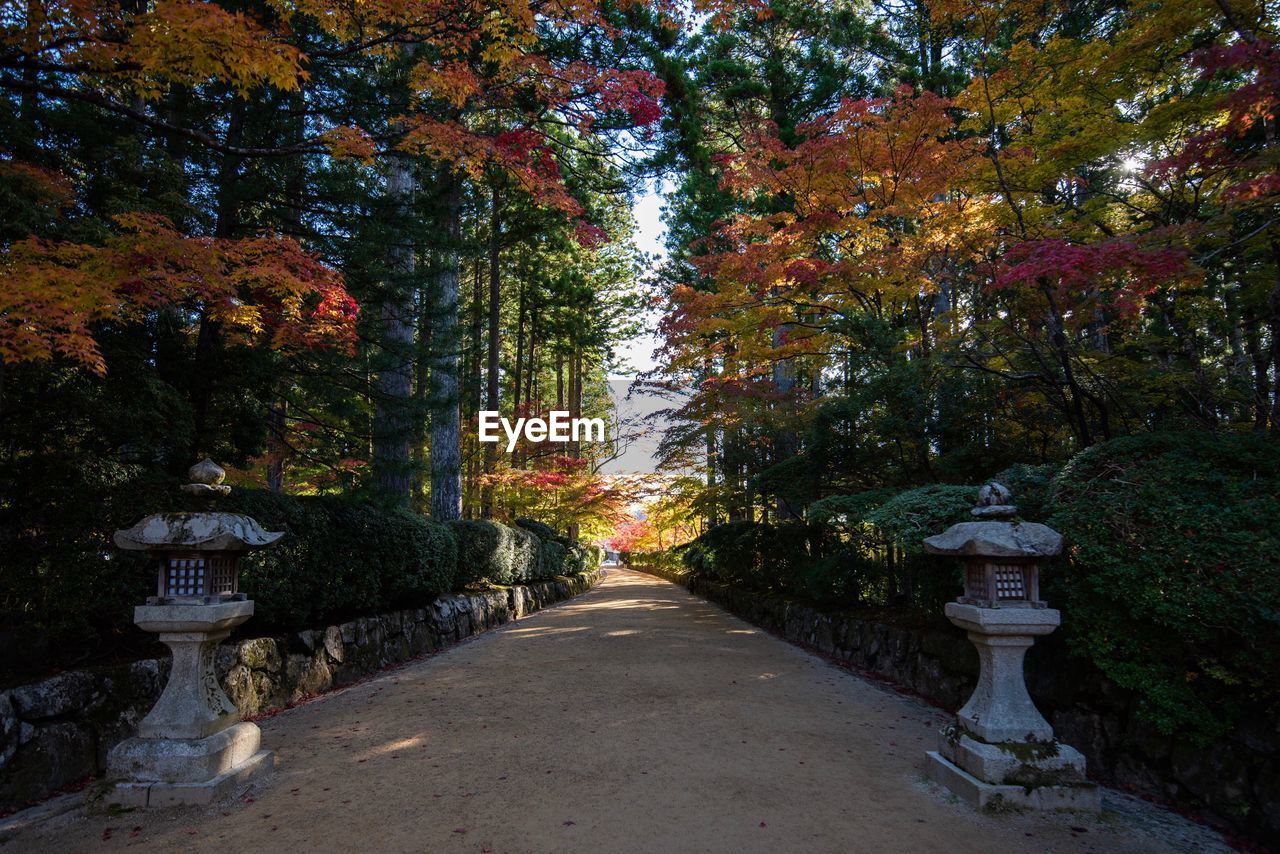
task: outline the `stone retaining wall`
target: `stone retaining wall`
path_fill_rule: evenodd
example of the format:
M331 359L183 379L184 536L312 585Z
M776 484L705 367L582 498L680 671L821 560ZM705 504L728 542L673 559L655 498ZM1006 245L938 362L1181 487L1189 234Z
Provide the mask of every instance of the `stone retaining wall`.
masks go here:
M444 595L427 608L398 611L284 636L227 641L218 649L217 671L227 693L245 717L283 708L391 665L445 648L462 640L588 590L602 578L600 569L585 574L483 593ZM65 672L48 679L0 692L0 815L102 772L109 749L135 732L138 721L150 710L168 678L168 657L116 666Z
M1030 693L1062 741L1081 751L1087 758L1090 775L1105 783L1185 809L1199 812L1208 820L1280 847L1280 723L1262 719L1252 720L1212 745L1198 745L1164 736L1136 716L1138 698L1114 685L1086 662L1068 656L1060 635L1039 640L1028 656L1027 676ZM805 604L641 566L633 567L688 586L692 592L783 638L901 685L936 705L955 711L971 694L978 671L977 653L962 631L954 627L906 628L869 620L847 612L827 612Z

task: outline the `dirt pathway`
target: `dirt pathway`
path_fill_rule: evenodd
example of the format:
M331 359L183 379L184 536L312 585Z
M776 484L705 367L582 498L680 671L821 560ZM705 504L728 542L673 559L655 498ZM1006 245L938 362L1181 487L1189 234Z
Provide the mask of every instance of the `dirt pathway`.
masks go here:
M216 850L221 851L667 852L901 852L1206 851L1220 844L1209 832L1132 799L1108 795L1108 810L1100 819L976 815L922 778L923 755L944 717L933 709L872 684L757 630L675 586L646 575L615 570L601 586L577 599L480 637L460 647L263 721L264 739L280 756L275 775L243 798L216 808L103 816L72 812L17 833L0 851Z

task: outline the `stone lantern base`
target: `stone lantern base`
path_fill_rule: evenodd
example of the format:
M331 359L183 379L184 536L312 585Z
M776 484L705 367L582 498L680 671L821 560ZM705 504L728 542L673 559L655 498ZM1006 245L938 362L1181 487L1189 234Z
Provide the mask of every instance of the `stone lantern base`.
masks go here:
M123 805L143 807L207 803L226 797L274 764L273 752L261 750L261 732L255 724L243 721L217 681L213 665L217 647L233 628L253 615L252 601L229 601L216 604L146 605L135 608L135 624L156 634L174 653L171 674L161 697L139 727L139 736L120 743L109 753L108 766L112 776L120 780L109 800Z
M926 771L930 779L946 788L971 807L981 811L998 812L1009 809L1021 809L1046 811L1065 810L1097 813L1100 809L1100 792L1095 784L1085 782L1072 785L1051 785L1026 786L1018 784L990 783L976 777L935 751L928 751Z
M938 750L927 752L927 774L976 809L997 811L1002 809L1073 810L1096 812L1101 808L1098 787L1087 780L1085 759L1077 750L1059 742L1028 696L1023 677L1023 657L1036 638L1054 631L1061 619L1058 611L1045 608L988 608L949 602L945 615L955 624L967 631L979 654L981 669L975 692L957 715L955 724L942 731Z
M261 735L259 728L251 722L241 722L213 736L194 740L133 738L123 742L111 751L109 762L112 771L127 777L126 781L117 783L108 800L124 806L145 807L207 804L233 795L255 778L274 767L274 752L260 749Z

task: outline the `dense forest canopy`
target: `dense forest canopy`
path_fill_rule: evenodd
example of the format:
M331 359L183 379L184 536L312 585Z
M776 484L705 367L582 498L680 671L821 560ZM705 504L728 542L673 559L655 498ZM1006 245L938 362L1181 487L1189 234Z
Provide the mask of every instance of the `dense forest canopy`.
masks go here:
M1280 431L1280 229L1275 121L1280 85L1275 4L1232 0L1192 2L986 2L769 3L688 33L678 57L663 69L669 112L668 155L680 178L669 212L671 258L662 271L666 304L660 388L694 388L664 446L667 465L703 475L681 481L688 504L705 520L795 518L822 497L931 482L974 483L1017 463L1060 463L1079 450L1118 436L1157 430Z
M646 379L655 389L684 392L662 450L680 523L801 516L821 497L933 481L972 482L1016 463L1054 462L1110 437L1176 427L1280 433L1280 244L1275 116L1280 76L1273 4L1243 0L1180 2L905 2L577 3L381 0L340 8L308 1L119 3L8 2L0 22L0 266L0 428L5 512L58 507L55 487L90 492L154 474L176 475L200 455L230 463L235 479L290 493L335 492L417 508L438 518L537 515L608 530L635 494L597 472L617 447L525 445L509 455L475 441L475 412L608 414L607 371L652 304L663 309L661 367ZM652 178L668 180L668 258L651 270L632 242L634 193Z
M616 343L631 334L641 298L628 197L660 120L662 88L613 8L594 3L381 2L356 4L171 2L122 4L73 1L6 4L0 30L0 213L3 223L0 365L5 504L57 506L40 483L104 490L154 471L176 474L204 454L233 465L233 479L294 493L338 492L427 509L437 518L539 512L576 525L575 507L598 521L617 512L621 496L594 473L610 447L519 448L512 458L484 452L474 440L477 409L532 412L553 408L600 416L610 406L604 378ZM674 10L629 8L654 30L680 30Z

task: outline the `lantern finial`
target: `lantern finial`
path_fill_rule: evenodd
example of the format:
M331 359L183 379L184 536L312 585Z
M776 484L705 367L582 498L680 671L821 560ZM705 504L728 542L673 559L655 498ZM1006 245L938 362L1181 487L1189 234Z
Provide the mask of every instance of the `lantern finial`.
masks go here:
M191 467L188 471L188 476L192 482L179 486L181 490L192 495L209 498L227 495L231 490L231 486L222 484L226 474L225 470L210 459L206 458Z
M979 491L977 503L971 511L972 516L982 519L1007 519L1016 516L1018 507L1012 504L1012 496L1010 490L1001 483L993 481L983 486Z

